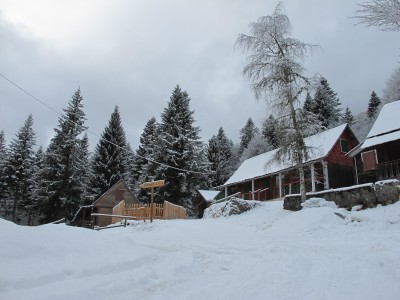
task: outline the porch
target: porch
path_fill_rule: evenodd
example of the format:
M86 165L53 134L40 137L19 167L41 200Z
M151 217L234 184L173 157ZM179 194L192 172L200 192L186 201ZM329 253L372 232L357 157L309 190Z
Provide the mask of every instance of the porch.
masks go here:
M296 194L300 193L300 182L298 169L291 169L280 173L252 179L248 181L235 184L229 186L225 186L225 192L222 196L227 197L234 194L239 198L246 200L253 200L264 201L282 198L286 195L291 194ZM329 188L329 176L327 164L323 161L319 161L314 163L304 166L306 192L314 192L323 190Z

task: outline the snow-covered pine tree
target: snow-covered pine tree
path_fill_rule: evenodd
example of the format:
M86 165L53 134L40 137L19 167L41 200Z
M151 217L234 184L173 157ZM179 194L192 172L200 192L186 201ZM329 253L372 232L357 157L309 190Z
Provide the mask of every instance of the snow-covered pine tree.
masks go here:
M259 134L259 130L255 125L252 119L253 118L249 118L246 123L244 127L240 130L240 143L239 154L240 156L247 147L252 138L256 135Z
M5 160L7 155L6 152L7 154L6 142L4 130L0 131L0 164L4 163Z
M375 117L381 104L381 100L380 99L375 92L376 91L372 91L370 99L368 104L367 115L370 119L371 118Z
M386 85L383 91L382 101L383 103L384 104L399 100L400 100L400 66L394 70L394 71L388 80L387 79Z
M126 172L123 177L125 181L129 188L133 191L135 187L133 176L134 176L135 160L135 152L129 142L126 143L125 152L125 156L124 161L125 159Z
M354 117L351 111L347 105L344 113L342 117L342 123L347 123L349 125L353 125L355 121Z
M5 217L7 212L6 205L7 196L6 193L7 189L5 169L7 158L7 151L5 135L4 130L0 131L0 217Z
M140 184L149 181L153 181L157 175L156 171L158 166L154 162L155 158L155 151L158 140L158 124L155 117L152 117L146 124L143 130L143 132L140 138L140 143L135 155L133 171L133 178L136 192L138 200L142 202L148 202L149 198L148 191L145 189L140 189Z
M314 101L309 92L307 92L304 103L303 104L303 112L305 113L310 112L314 112L315 110L315 105Z
M274 118L275 117L271 114L263 123L262 128L262 133L263 137L267 140L268 144L273 148L271 149L275 149L279 147L278 132L278 126L279 128L278 120Z
M11 206L11 220L15 222L20 222L25 212L25 206L30 204L32 197L32 185L34 154L33 148L35 145L35 134L33 130L33 118L30 114L16 135L16 138L12 140L9 149L9 154L6 167L7 185L7 192Z
M30 204L27 208L27 225L37 224L39 220L39 198L41 178L40 177L41 171L44 167L45 154L41 145L36 152L34 156L33 168L32 189L32 200Z
M83 109L82 98L80 88L74 94L68 104L68 107L63 110L64 114L60 117L58 126L55 130L55 134L50 143L45 154L44 167L40 173L41 183L39 194L41 217L40 222L46 223L64 218L71 219L74 215L79 206L83 202L85 195L84 188L82 184L84 180L81 169L82 153L81 149L82 143L81 135L86 128L84 127L85 117Z
M189 106L190 100L188 93L184 91L177 85L173 91L167 106L164 110L161 116L160 133L155 156L157 161L163 164L157 166L157 174L156 179L165 179L166 184L160 191L161 195L163 199L176 204L181 205L187 209L189 215L193 216L197 215L197 208L192 204L197 190L207 181L207 176L200 174L208 172L209 166L206 149L205 145L200 140L199 134L200 128L193 125L195 121L193 117L194 111L191 111ZM184 171L188 170L192 172Z
M95 148L91 162L92 175L90 181L90 191L95 199L100 196L121 179L126 179L125 176L127 171L126 160L126 145L127 145L125 132L123 128L118 106L116 106L111 116L108 124L104 130L98 143Z
M341 103L340 103L336 93L331 89L327 80L322 77L318 86L317 87L313 100L314 104L314 114L316 114L324 127L329 128L334 127L338 125L341 119Z
M78 146L77 151L77 157L78 165L76 166L77 170L77 176L81 179L80 183L81 187L80 188L82 192L79 205L87 205L92 204L93 199L90 194L89 189L90 180L91 176L91 170L89 156L90 158L89 143L89 139L87 133L85 132Z
M274 148L271 146L266 138L260 134L258 134L253 137L249 143L247 148L244 150L240 159L240 163L248 159L266 152L273 150Z
M211 171L216 173L210 176L211 180L211 186L215 187L221 185L227 181L232 173L233 169L232 167L233 163L233 155L232 151L233 143L226 135L224 129L220 127L217 134L212 136L208 143L208 147L207 151L208 155L208 159L210 163Z

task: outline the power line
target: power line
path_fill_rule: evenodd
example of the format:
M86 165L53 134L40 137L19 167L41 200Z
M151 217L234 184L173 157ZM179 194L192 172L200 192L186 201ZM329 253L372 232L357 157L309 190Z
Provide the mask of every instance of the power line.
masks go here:
M63 116L63 114L59 112L55 109L43 101L36 97L25 89L20 86L2 74L0 72L0 76L18 89L20 90L38 102L43 105L57 114L61 116ZM209 175L216 174L213 172L206 173L197 171L183 169L165 164L143 156L137 154L132 152L133 155L140 158L144 159L148 161L159 165L165 167L179 171L196 174L203 175ZM88 129L88 127L83 126L71 120L68 120L69 122L82 128L89 133L106 142L120 149L127 150L121 146L101 137L101 136L94 132Z

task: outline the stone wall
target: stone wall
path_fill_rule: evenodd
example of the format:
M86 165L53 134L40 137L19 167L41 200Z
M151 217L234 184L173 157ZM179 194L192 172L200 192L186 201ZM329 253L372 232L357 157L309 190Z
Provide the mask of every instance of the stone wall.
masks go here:
M335 189L312 193L307 193L307 199L314 198L323 198L328 201L333 201L338 207L345 208L349 210L355 206L362 205L363 208L367 208L376 207L378 204L385 205L391 204L399 201L400 193L399 185L400 185L398 180L389 180L377 182L375 184L371 183L343 188ZM284 199L284 209L295 211L302 209L301 202L301 196L297 194L295 195L287 195Z

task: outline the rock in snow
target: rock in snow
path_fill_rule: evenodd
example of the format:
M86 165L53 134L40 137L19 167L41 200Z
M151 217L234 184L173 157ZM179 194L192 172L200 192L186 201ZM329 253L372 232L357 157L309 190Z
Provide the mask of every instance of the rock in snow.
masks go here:
M223 217L240 214L247 211L251 210L255 207L260 205L260 201L254 201L244 200L237 198L232 198L228 200L223 202L213 204L208 208L204 212L204 218L208 218Z

